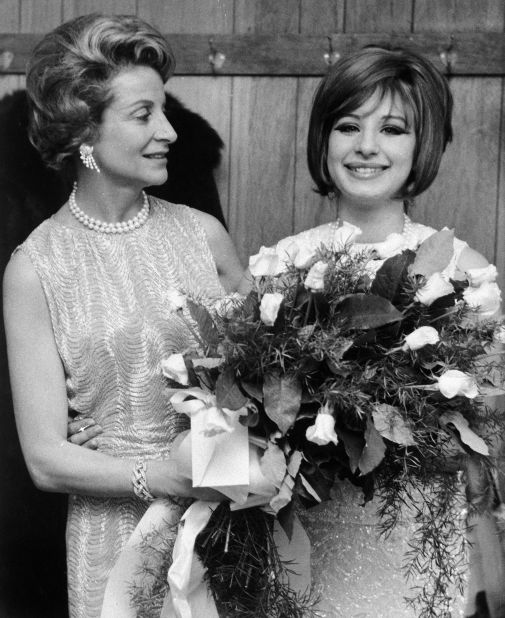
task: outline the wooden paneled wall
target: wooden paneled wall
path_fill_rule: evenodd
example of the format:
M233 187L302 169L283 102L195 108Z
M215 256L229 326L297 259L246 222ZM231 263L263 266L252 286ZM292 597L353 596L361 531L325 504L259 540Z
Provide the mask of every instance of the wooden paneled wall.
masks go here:
M222 203L232 235L245 264L248 255L286 235L323 222L334 216L333 206L314 194L305 159L305 146L310 103L318 78L265 76L204 76L176 75L166 87L189 107L207 118L220 134L226 145L218 180ZM379 42L382 33L467 32L505 32L504 0L0 0L0 32L44 32L71 17L95 10L116 13L135 13L156 25L163 33L242 34L247 33L325 35L333 33L376 33ZM439 176L431 189L417 200L413 217L436 227L447 225L500 268L502 288L505 288L505 144L504 77L479 75L450 77L455 100L455 139L445 156ZM22 85L24 78L13 75L0 77L0 95Z

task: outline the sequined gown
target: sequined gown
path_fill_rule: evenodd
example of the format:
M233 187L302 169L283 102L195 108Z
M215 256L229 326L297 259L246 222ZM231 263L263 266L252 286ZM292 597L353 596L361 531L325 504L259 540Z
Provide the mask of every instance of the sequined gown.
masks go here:
M413 618L418 615L404 602L404 597L414 596L409 586L419 584L413 580L407 585L402 569L407 543L414 529L412 519L405 512L402 525L396 527L389 538L378 537L378 519L374 500L361 507L364 501L361 490L347 481L336 484L334 499L307 510L301 510L299 515L311 542L311 566L313 590L320 599L318 607L320 616L326 618ZM414 249L437 230L406 220L403 234L394 234L386 239L395 254L407 248ZM336 224L326 224L299 234L310 244L331 246ZM453 257L444 274L453 277L460 252L468 245L455 238ZM451 613L451 618L461 616L463 599L457 598ZM373 250L379 245L355 243L354 248L359 251L367 249ZM384 260L376 259L373 264L372 272L377 270ZM277 245L288 247L293 238L286 238Z
M151 212L147 222L140 228L124 234L106 235L83 228L65 227L53 217L42 223L19 249L31 259L40 279L48 305L57 346L65 372L69 410L91 417L104 429L98 440L100 452L123 458L167 458L172 440L186 424L170 406L160 368L160 360L172 353L185 350L192 340L185 322L171 308L170 292L175 289L190 297L209 302L223 293L204 231L189 208L150 198ZM146 504L135 498L108 498L73 495L69 500L67 531L67 554L70 618L92 618L99 616L107 577L119 554L146 509Z

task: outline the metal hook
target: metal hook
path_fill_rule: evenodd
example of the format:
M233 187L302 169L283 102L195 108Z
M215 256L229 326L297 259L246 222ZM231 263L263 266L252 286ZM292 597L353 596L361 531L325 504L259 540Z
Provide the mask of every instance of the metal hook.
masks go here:
M452 74L458 58L458 55L455 49L454 37L451 33L449 45L440 54L440 59L446 70L446 74L450 76Z
M14 58L14 53L8 50L0 50L0 71L7 71L12 63L12 62Z
M328 52L324 53L323 57L325 62L328 66L332 66L334 64L340 59L341 55L337 50L334 50L333 45L332 37L328 35Z
M210 64L213 72L219 71L223 66L226 59L225 54L217 50L214 44L212 36L209 40L209 46L210 52L208 58Z

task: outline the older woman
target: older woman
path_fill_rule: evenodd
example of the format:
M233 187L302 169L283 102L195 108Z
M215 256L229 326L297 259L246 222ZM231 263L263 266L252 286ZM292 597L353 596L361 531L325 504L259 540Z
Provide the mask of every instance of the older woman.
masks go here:
M99 617L107 576L133 530L154 496L172 500L174 519L182 512L179 497L199 496L170 460L170 445L182 425L166 398L159 363L164 356L194 344L183 302L187 296L209 302L236 287L242 273L234 248L223 227L209 215L147 197L143 187L165 183L167 153L177 136L164 115L164 84L173 70L174 58L163 36L137 17L89 15L67 22L46 36L36 47L28 67L27 87L32 109L31 138L48 165L73 171L76 182L66 205L37 228L12 256L4 277L5 318L10 369L16 419L24 456L33 481L41 490L70 493L67 533L67 551L70 617ZM91 417L104 431L96 438L98 450L83 449L67 441L67 411Z

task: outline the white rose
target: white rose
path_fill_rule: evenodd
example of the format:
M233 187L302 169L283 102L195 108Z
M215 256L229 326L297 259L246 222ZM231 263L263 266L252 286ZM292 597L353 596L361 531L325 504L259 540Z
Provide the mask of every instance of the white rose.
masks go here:
M405 240L403 235L398 233L392 233L382 242L375 244L374 248L379 258L383 259L387 259L393 256L398 254L406 248Z
M362 234L362 230L358 227L345 221L344 221L341 226L336 229L332 241L332 247L336 250L342 250L346 247L348 247L353 244L358 236Z
M428 344L435 344L440 340L438 332L435 328L428 326L423 326L416 329L405 337L405 342L402 349L406 350L409 349L413 351L421 348Z
M476 398L479 394L478 386L473 376L458 370L448 370L438 378L438 387L440 391L445 397L450 399L457 395L462 395L470 399Z
M304 284L306 288L307 288L314 292L321 291L324 289L324 277L328 269L328 264L322 261L318 261L312 266L307 274Z
M297 241L291 238L287 238L280 241L277 245L275 250L280 259L282 260L286 266L294 264L294 261L299 251L300 246Z
M306 431L306 439L318 445L326 445L330 442L333 442L336 446L338 443L338 437L335 431L335 420L332 414L321 411L326 409L322 407L322 410L317 414L314 425L309 426Z
M472 310L476 312L481 316L488 317L494 314L499 310L501 302L501 293L497 284L493 282L484 282L478 287L470 287L464 290L463 295L465 301Z
M486 267L482 268L470 269L466 272L470 286L477 287L487 282L491 283L496 281L497 275L498 275L497 271L496 266L491 264Z
M301 270L306 268L311 265L314 260L316 253L316 248L312 245L302 244L298 245L298 249L294 258L293 263L296 268Z
M186 304L186 297L174 288L169 288L166 293L166 298L168 302L169 310L172 311L176 311L182 309Z
M189 381L188 372L184 361L183 354L177 353L161 361L161 368L164 376L177 382L183 385L188 385Z
M267 293L262 296L260 307L260 317L263 323L269 326L273 326L277 317L280 306L284 298L281 293Z
M435 271L427 280L424 286L423 286L416 292L415 299L424 305L429 306L437 299L452 293L454 290L452 284L443 277L441 273Z
M254 277L269 276L274 276L279 274L285 270L285 263L281 260L276 252L275 248L261 246L259 253L249 258L249 270Z

